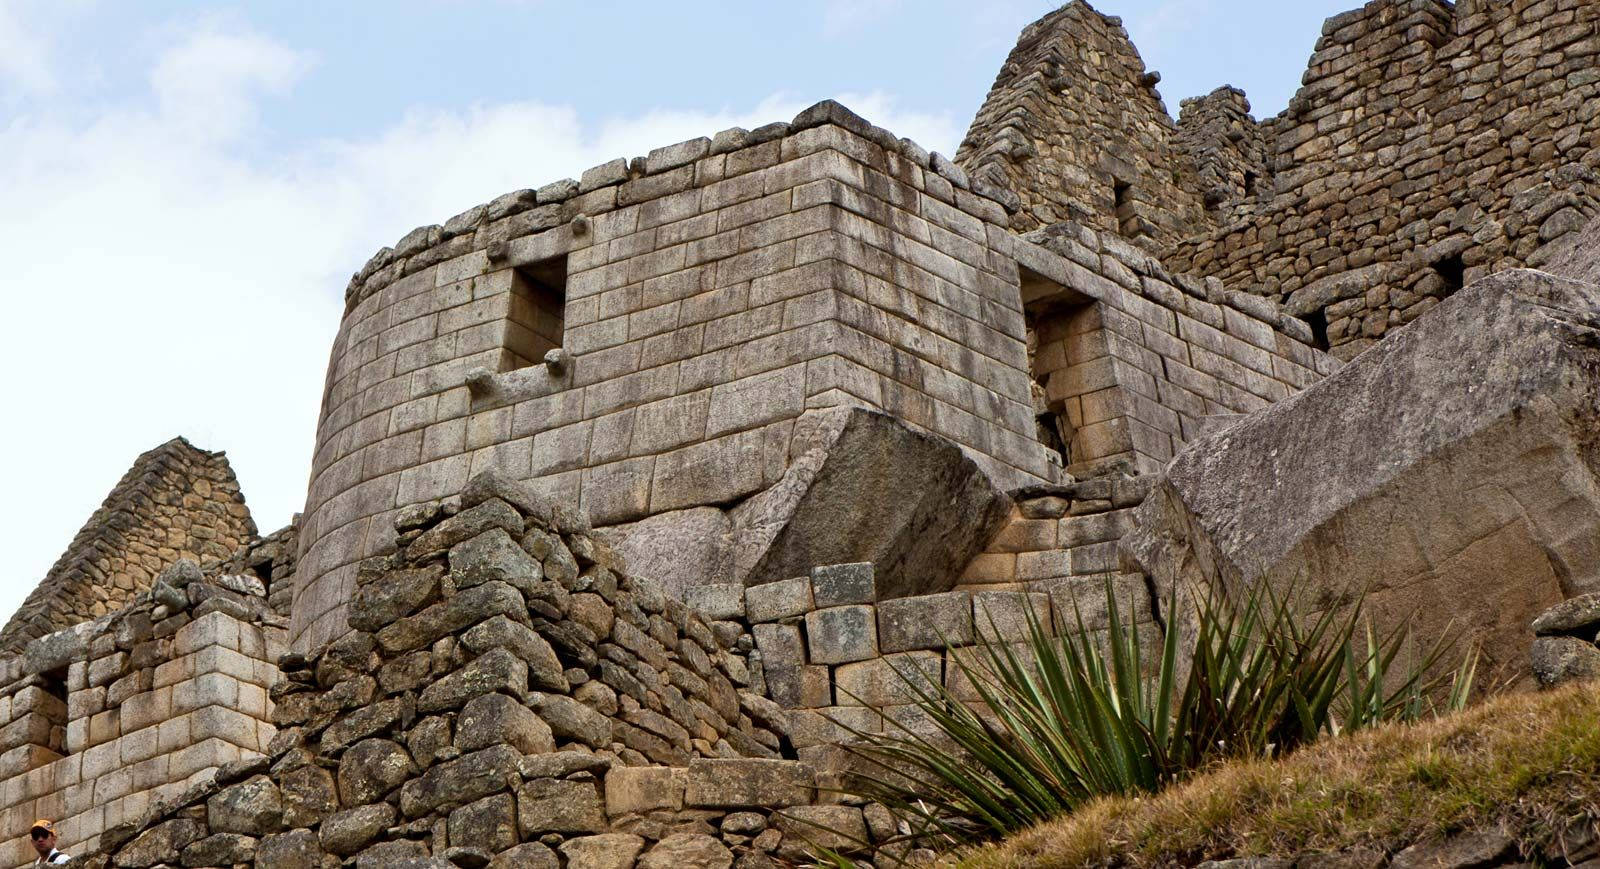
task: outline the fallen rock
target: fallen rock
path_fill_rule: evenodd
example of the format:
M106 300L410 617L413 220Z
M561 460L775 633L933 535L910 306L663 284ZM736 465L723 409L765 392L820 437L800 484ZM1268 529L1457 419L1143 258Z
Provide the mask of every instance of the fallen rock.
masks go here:
M1137 513L1136 528L1122 540L1123 558L1167 589L1216 581L1270 581L1279 588L1314 589L1305 603L1316 608L1341 605L1367 589L1367 608L1383 627L1411 614L1417 636L1431 638L1453 630L1482 645L1489 668L1524 672L1528 623L1559 600L1600 590L1600 481L1592 441L1600 416L1600 288L1529 270L1510 270L1474 283L1316 385L1191 445L1174 460Z
M979 467L950 441L915 431L886 413L851 407L806 413L796 424L789 467L777 483L731 510L735 579L750 587L810 573L815 566L868 562L874 564L880 599L945 591L953 587L963 567L986 545L1004 521L1010 502Z
M1536 635L1544 636L1564 634L1586 634L1591 640L1600 628L1600 593L1590 593L1566 600L1540 614L1532 623L1531 628Z
M1531 653L1532 671L1540 684L1548 687L1575 680L1586 680L1600 677L1600 649L1592 642L1569 636L1536 637L1533 643Z

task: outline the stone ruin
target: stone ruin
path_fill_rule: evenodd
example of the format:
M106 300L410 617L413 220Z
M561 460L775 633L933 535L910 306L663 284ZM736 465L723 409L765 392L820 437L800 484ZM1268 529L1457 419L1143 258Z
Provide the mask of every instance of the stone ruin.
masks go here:
M853 733L925 728L905 678L935 680L972 699L955 663L982 641L1016 642L1030 624L1103 626L1106 582L1138 619L1167 627L1158 601L1207 583L1271 583L1335 608L1363 590L1376 617L1478 644L1497 671L1551 681L1600 673L1600 456L1595 446L1600 370L1600 224L1592 221L1600 153L1600 8L1584 0L1379 0L1328 21L1290 110L1258 123L1234 88L1185 102L1173 121L1119 20L1074 1L1025 28L953 161L824 101L786 122L683 142L501 198L408 234L355 273L331 356L305 509L287 529L259 538L224 457L175 440L140 458L0 636L0 791L4 864L28 863L27 824L56 818L64 848L92 867L762 867L798 864L819 844L880 860L906 856L900 818L844 794Z

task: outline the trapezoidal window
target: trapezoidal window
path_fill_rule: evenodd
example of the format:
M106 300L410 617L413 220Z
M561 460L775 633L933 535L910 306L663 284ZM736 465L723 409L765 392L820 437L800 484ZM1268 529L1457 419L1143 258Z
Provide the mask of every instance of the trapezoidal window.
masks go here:
M1455 254L1444 258L1432 264L1432 269L1444 283L1441 297L1446 298L1463 288L1466 268L1461 254Z
M1120 179L1114 179L1113 190L1114 214L1120 233L1126 237L1133 238L1142 234L1142 228L1133 202L1131 184Z
M565 255L514 268L508 320L505 335L506 371L542 362L547 352L562 345L566 294L567 257Z

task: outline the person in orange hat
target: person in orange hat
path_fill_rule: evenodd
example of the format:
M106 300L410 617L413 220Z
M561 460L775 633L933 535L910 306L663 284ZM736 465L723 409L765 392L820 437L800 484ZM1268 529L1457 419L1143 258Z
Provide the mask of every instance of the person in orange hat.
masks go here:
M48 819L38 819L32 826L30 832L32 844L39 856L38 860L35 865L54 865L67 863L71 860L70 856L56 849L57 835L53 822Z

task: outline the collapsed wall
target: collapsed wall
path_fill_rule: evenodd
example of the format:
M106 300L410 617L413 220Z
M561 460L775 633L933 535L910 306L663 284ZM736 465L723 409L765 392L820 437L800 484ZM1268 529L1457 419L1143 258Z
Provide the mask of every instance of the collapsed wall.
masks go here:
M179 437L140 455L0 632L0 648L16 651L40 636L114 612L136 594L147 589L156 575L180 559L207 561L224 558L256 535L256 529L225 454L198 449Z

